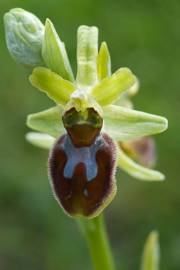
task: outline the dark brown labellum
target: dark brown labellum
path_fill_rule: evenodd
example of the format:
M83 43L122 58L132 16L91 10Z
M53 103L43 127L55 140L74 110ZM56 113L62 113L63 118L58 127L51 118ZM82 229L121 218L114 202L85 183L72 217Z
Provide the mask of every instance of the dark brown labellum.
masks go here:
M66 134L59 138L52 149L49 160L49 167L52 184L56 197L60 204L67 213L72 216L80 216L93 217L99 214L113 198L116 192L116 186L114 174L115 174L115 166L116 148L114 143L110 137L106 134L98 134L89 146L78 147L74 144L74 140L72 140L70 135Z

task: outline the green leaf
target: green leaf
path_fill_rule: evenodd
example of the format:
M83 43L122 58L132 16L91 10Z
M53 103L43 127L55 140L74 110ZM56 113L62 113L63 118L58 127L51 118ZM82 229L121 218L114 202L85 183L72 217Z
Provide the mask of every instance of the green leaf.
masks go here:
M29 142L33 145L44 149L50 149L53 145L55 141L55 140L56 139L51 136L47 134L34 132L30 132L26 134L26 138L28 142Z
M58 104L60 104L64 105L69 101L70 97L70 95L74 92L75 88L75 86L71 83L69 81L65 80L57 74L46 68L42 67L38 67L34 69L32 74L29 78L32 85L39 89L40 91L44 92L53 100Z
M54 27L52 22L48 19L46 19L45 29L45 33L43 42L42 47L42 55L45 62L48 68L60 75L63 78L70 81L74 81L74 77L73 74L67 54L64 43L61 41Z
M144 247L142 259L141 270L159 270L160 252L160 250L158 240L158 234L156 231L152 231L154 232L151 232L147 239Z
M118 141L134 140L141 137L150 135L163 132L167 129L168 123L167 119L163 117L134 110L119 106L114 105L110 105L103 108L104 116L104 130L114 139Z
M98 45L98 28L93 26L91 27L85 26L83 25L78 28L77 37L77 66L78 64L77 71L77 82L79 86L83 88L84 87L93 85L98 82L97 81L97 65Z
M56 138L60 136L65 133L65 130L62 121L61 116L63 112L63 108L59 106L56 106L44 111L39 112L34 114L28 115L27 120L27 126L37 131L38 131L49 134L50 135Z
M123 170L133 177L141 180L156 181L161 181L165 178L163 174L159 172L142 166L133 161L130 157L127 156L119 146L118 149L118 154L117 165Z
M92 95L100 105L105 106L110 104L114 102L119 98L120 94L127 90L136 82L136 78L131 71L127 68L121 68L111 76L104 79L91 90Z
M111 60L108 48L106 42L102 42L99 52L97 60L97 64L98 76L99 80L101 80L105 78L110 76L111 74Z

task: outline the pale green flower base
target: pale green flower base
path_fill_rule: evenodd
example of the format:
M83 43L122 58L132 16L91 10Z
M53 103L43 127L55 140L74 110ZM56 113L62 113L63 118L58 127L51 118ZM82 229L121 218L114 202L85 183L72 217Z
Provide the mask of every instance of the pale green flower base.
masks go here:
M103 215L101 215L97 217L92 219L86 219L82 218L78 220L78 224L79 224L87 243L92 260L94 267L95 270L115 270L115 267L113 258L105 226L104 219Z

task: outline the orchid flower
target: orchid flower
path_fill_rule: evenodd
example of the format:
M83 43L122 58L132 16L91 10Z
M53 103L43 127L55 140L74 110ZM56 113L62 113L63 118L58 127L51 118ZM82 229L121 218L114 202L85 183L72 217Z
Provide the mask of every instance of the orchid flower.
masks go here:
M124 145L141 138L163 132L167 129L167 120L163 117L139 111L133 109L130 99L131 95L136 93L139 86L139 81L129 68L122 67L111 74L111 63L110 54L106 43L103 42L98 50L98 27L80 26L77 32L77 76L74 76L64 44L59 37L51 21L47 19L44 27L40 24L41 31L37 31L36 26L23 29L21 23L21 33L15 37L13 30L16 26L17 34L18 24L22 18L20 9L11 11L5 15L6 37L8 48L16 60L18 51L18 59L24 60L23 64L29 66L30 60L26 61L27 49L33 48L33 34L39 35L42 42L40 47L41 57L35 55L33 50L28 50L28 58L34 59L32 67L36 66L29 78L32 85L44 93L55 102L55 106L40 112L32 114L27 117L27 126L37 132L31 132L26 135L27 140L37 146L50 150L48 166L50 180L55 197L66 213L71 216L83 216L89 218L93 218L99 215L112 200L116 193L116 171L118 167L137 179L152 181L160 181L164 179L164 174L138 164L124 150ZM21 50L17 49L21 43ZM31 30L28 35L27 29Z

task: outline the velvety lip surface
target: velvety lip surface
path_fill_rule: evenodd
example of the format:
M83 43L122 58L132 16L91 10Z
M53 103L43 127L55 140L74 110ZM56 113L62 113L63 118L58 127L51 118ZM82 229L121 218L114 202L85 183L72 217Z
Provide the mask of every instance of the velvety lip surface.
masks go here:
M68 135L64 135L58 140L54 146L49 159L50 174L53 187L58 200L66 212L71 215L76 215L91 216L96 211L101 208L114 190L115 183L114 179L115 161L115 146L111 138L106 134L100 134L90 147L86 147L76 148Z

